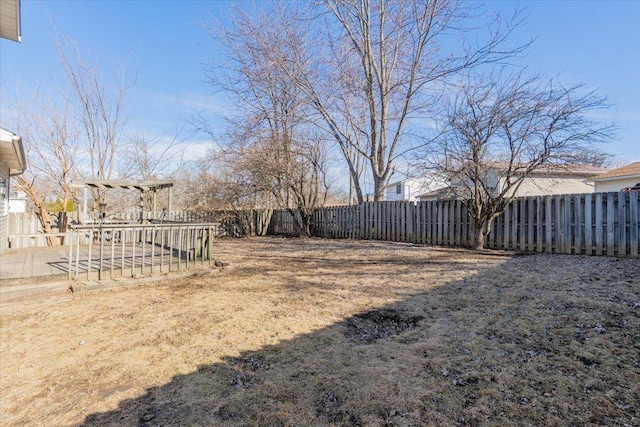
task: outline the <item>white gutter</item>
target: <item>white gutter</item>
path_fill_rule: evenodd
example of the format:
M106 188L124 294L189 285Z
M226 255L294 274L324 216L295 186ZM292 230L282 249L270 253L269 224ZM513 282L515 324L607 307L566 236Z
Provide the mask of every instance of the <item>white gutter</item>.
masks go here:
M595 178L595 181L600 182L616 180L623 179L636 178L640 179L640 174L636 173L635 174L631 174L623 175L612 177L599 178Z
M12 137L12 144L18 160L20 167L17 172L10 173L9 176L16 176L20 175L24 173L26 169L26 160L24 151L23 146L21 142L21 138L16 136Z

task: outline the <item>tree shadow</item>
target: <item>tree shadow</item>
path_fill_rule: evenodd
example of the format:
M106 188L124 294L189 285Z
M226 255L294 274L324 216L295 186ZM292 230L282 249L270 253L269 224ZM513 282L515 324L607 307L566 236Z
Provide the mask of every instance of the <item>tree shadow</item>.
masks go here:
M640 422L640 285L640 266L633 260L599 259L594 271L594 258L546 256L508 258L503 264L392 303L356 315L307 334L199 368L188 375L178 375L165 385L148 389L143 396L122 401L117 410L89 415L81 426L277 426L460 425L633 425ZM558 268L563 259L571 260L571 269Z

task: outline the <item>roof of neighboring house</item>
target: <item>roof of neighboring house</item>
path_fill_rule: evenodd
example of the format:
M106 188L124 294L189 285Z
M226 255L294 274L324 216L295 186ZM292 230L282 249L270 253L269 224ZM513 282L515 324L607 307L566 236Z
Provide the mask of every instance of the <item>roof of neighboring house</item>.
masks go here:
M21 41L20 14L20 0L0 0L0 37L19 42Z
M442 196L446 196L450 195L453 191L453 188L450 186L444 186L446 187L441 187L434 190L423 193L417 196L418 199L437 197Z
M640 190L640 182L635 185L631 187L622 188L621 192L622 191L624 192L627 191Z
M19 173L23 172L26 168L26 161L21 137L7 130L0 128L0 160L5 162L8 168Z
M640 176L640 162L635 162L607 172L598 176L595 180L604 180L616 178Z
M568 164L545 164L535 169L532 173L536 175L541 174L580 175L592 176L596 175L600 176L609 170L606 168L588 165ZM509 163L505 162L487 162L485 166L500 170L505 170L509 168ZM526 165L513 164L512 168L524 168Z
M429 185L440 182L441 184L443 180L436 175L423 175L419 176L412 176L390 182L385 185L385 188L389 189L401 184L406 184L411 185L415 183L422 186Z
M403 184L410 181L418 181L427 179L424 177L405 177L407 178L400 179L386 184L385 188L388 188L393 187L397 185Z

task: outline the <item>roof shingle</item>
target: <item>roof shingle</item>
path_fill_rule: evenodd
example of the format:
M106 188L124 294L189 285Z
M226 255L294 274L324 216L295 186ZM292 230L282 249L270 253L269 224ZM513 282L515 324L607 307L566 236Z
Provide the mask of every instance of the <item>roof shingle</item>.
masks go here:
M619 177L630 176L640 176L640 162L636 162L629 164L616 169L611 170L605 173L599 175L594 179L599 180Z

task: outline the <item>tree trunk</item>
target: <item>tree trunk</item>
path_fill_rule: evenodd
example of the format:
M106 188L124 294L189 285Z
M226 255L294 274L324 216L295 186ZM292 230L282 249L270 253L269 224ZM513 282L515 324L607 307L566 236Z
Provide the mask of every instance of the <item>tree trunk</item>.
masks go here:
M53 233L50 223L50 216L46 208L43 203L40 203L35 206L38 210L37 215L39 219L43 229L44 233ZM47 235L47 242L48 246L57 246L58 244L57 240L53 237Z
M24 192L37 210L36 213L44 232L48 234L53 232L50 223L50 216L44 202L44 199L39 198L34 188L33 184L25 179L24 176L18 176L16 180L18 189ZM57 240L53 237L47 235L47 242L48 246L57 246L58 244Z
M300 212L302 223L301 232L302 230L303 236L304 237L312 237L311 228L313 215L307 213L302 210Z
M385 196L384 192L385 188L382 184L382 179L377 179L376 177L374 184L374 201L383 201L385 200Z
M483 250L486 242L486 237L488 233L488 228L487 224L483 223L476 222L474 230L473 240L472 247L475 250Z
M65 210L58 215L60 215L59 226L59 232L62 233L66 233L67 229L68 221L68 214ZM63 245L65 244L65 238L63 235L60 239L60 244Z
M486 236L481 232L476 231L476 235L474 237L474 244L473 249L476 250L480 250L484 249L485 242L486 240Z

